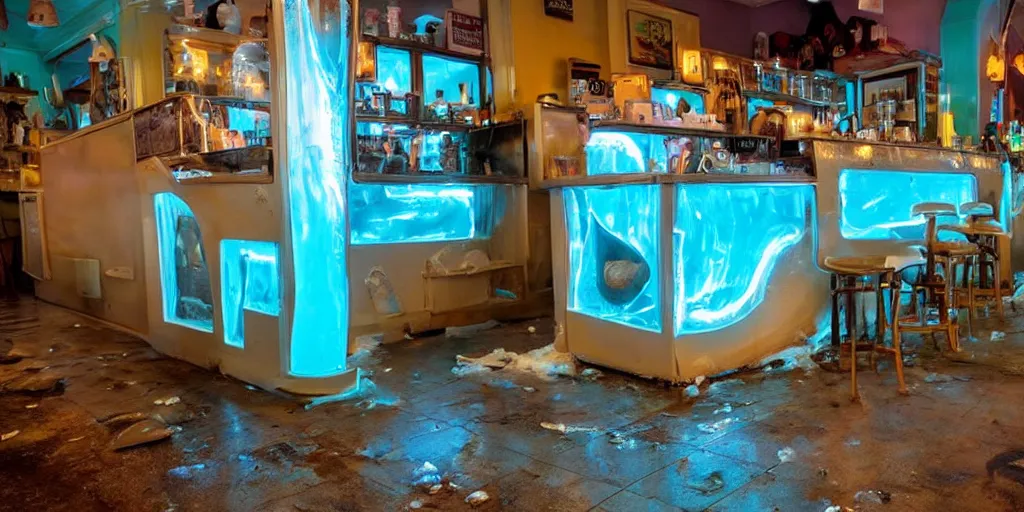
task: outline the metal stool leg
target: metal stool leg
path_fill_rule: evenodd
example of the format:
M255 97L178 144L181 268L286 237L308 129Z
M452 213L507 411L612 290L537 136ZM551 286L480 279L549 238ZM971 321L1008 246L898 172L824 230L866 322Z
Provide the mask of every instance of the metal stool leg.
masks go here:
M846 318L848 337L851 349L851 400L859 400L859 395L857 383L857 350L856 327L856 312L854 296L854 292L846 292L847 305Z
M1001 290L1001 259L999 258L998 252L993 255L993 263L994 285L996 305L996 308L1000 318L1005 320L1003 300ZM997 243L997 252L998 250L998 241Z
M901 337L899 317L900 299L900 294L896 291L901 288L901 280L894 276L890 282L893 289L891 306L893 319L891 323L893 349L894 353L898 384L898 392L903 395L907 395L908 391L906 387L903 370L903 365L901 347Z

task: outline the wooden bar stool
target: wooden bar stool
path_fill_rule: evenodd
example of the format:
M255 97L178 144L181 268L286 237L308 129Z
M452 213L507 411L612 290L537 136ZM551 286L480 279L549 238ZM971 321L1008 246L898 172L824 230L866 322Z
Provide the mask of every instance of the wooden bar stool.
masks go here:
M959 351L959 325L955 283L951 283L953 266L964 261L977 250L975 245L964 242L940 242L938 238L937 219L941 216L957 216L957 209L954 205L946 203L920 203L912 208L913 215L926 217L925 243L926 257L924 274L918 276L913 285L913 299L912 304L916 317L906 321L900 319L899 332L914 332L932 334L943 331L946 335L951 350ZM938 319L933 322L929 314L930 309L938 309ZM923 299L919 299L919 295L923 295Z
M967 221L963 233L967 239L979 247L980 253L976 261L975 274L979 280L970 303L972 313L977 306L977 298L985 298L995 302L996 311L1001 318L1005 318L1002 298L1003 292L999 248L1001 241L1009 238L1009 234L996 219L992 205L979 202L972 202L961 205L961 212L967 216Z
M890 310L898 316L901 284L899 271L910 266L924 264L924 258L919 255L905 255L860 257L827 257L824 261L823 268L831 273L832 340L842 353L842 347L847 344L850 348L851 374L851 400L860 399L857 384L857 357L858 345L870 351L873 368L876 354L885 354L894 356L900 394L907 394L903 371L903 365L899 339L899 321L886 322L885 289L890 290L891 302ZM875 338L869 343L859 343L856 322L857 317L856 294L875 293L876 321ZM847 339L844 344L840 331L840 296L845 297L845 319ZM885 331L888 325L892 330L892 348L884 346Z

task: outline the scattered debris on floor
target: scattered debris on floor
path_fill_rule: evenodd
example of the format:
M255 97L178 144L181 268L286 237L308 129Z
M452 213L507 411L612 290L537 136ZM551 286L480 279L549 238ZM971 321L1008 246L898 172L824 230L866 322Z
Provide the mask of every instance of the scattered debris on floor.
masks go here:
M572 377L577 375L574 361L570 354L556 351L552 344L531 351L524 354L519 354L499 348L484 356L477 358L473 358L457 355L456 359L457 365L451 369L452 373L460 377L500 369L533 374L545 379L550 379L562 376Z
M417 510L422 508L423 506L422 502L418 500L414 500L409 504L409 508L413 510Z
M854 500L856 503L867 504L888 504L891 500L891 493L881 490L869 490L867 491L860 491L855 494Z
M805 344L788 348L761 361L761 367L763 367L765 372L774 373L779 373L791 371L799 368L809 372L818 366L812 358L813 348L811 345Z
M19 435L20 434L20 430L15 430L2 434L0 434L0 441L6 441L15 437Z
M730 403L725 403L722 407L714 410L713 413L714 415L731 413L734 409Z
M442 483L442 479L437 467L428 461L413 472L413 485L417 487L422 487L428 489L428 490Z
M469 494L464 501L474 507L478 506L488 501L491 497L485 491L479 490Z
M715 471L700 481L698 482L688 482L686 486L706 495L711 495L720 491L724 488L725 484L721 471Z
M796 454L794 450L790 447L786 447L778 450L777 455L781 463L787 463L792 461L796 459Z
M529 326L527 330L529 334L535 334L536 332L536 327L532 326Z
M685 388L685 392L687 396L691 398L697 398L700 394L700 390L698 386L693 383Z
M712 434L717 432L721 430L726 427L735 420L731 418L726 418L724 419L710 424L704 423L699 423L697 427L701 432Z
M991 341L995 342L1004 340L1006 337L1006 333L1001 331L992 331L991 336Z
M850 438L852 439L847 440L845 444L849 447L857 447L861 445L861 441L858 439Z
M537 391L536 388L528 386L525 386L521 389L525 392L529 393L533 393Z
M181 479L189 479L193 478L194 474L207 468L205 463L198 463L196 464L178 466L167 471L167 474Z
M540 426L545 429L559 432L563 434L581 432L599 432L600 429L593 427L583 427L568 425L561 423L542 422Z
M580 373L580 377L587 380L596 380L602 376L602 372L594 368L586 368Z
M113 450L118 451L126 449L150 444L170 438L176 431L163 423L154 419L147 418L128 427L116 436L111 445Z
M153 405L164 406L172 406L181 402L181 398L177 396L173 396L168 398L155 400Z
M29 404L25 406L25 409L35 409L39 407L39 404L37 403L33 403L35 404Z
M950 382L954 379L949 375L934 373L934 372L929 374L925 377L924 382L929 383L941 383Z
M20 376L15 378L3 385L2 391L30 395L58 395L63 393L66 385L66 380L60 376L52 373L42 371L34 372L27 370Z
M457 327L447 327L445 330L445 336L449 338L472 338L482 332L500 327L500 323L494 320L489 320L482 323Z

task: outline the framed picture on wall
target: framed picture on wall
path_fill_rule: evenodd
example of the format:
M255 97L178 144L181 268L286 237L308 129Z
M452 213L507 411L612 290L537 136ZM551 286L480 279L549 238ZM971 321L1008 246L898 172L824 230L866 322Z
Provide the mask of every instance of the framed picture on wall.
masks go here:
M628 59L630 64L640 66L670 70L674 69L674 47L672 23L670 20L654 16L636 10L627 10Z

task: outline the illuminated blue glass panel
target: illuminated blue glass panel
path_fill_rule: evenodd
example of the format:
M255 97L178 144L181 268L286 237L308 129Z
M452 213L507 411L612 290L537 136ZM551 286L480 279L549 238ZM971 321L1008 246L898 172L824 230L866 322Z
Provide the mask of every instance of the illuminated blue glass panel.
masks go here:
M208 270L199 226L189 206L173 193L165 192L154 195L154 209L157 239L163 314L164 321L204 332L213 333L213 304Z
M753 97L747 99L748 109L748 121L754 118L760 108L773 108L775 105L774 101L758 98L751 98Z
M812 236L810 215L813 210L814 190L812 186L727 184L677 185L675 219L673 228L674 308L674 327L676 336L714 331L733 325L749 315L763 302L775 265L808 236Z
M658 237L660 220L660 194L658 185L624 185L613 187L572 187L563 190L569 258L568 310L593 317L653 332L661 332L661 313L659 291Z
M912 206L925 202L935 202L948 203L958 207L964 203L977 200L977 179L971 174L928 172L908 172L846 169L841 172L839 178L840 222L841 234L845 239L862 240L924 240L926 218L912 216ZM938 219L940 224L959 222L956 217Z
M670 89L654 87L651 90L652 101L667 104L675 111L680 100L681 99L685 100L691 107L691 113L700 114L705 114L704 98L702 94L686 90Z
M460 103L461 97L460 84L466 84L470 104L479 106L481 101L479 68L476 63L427 54L422 57L424 93L424 103L428 104L437 100L436 91L443 91L444 100L449 103Z
M490 237L495 219L503 218L506 186L488 185L352 183L350 187L351 220L351 243L355 245L455 241Z
M628 174L650 172L666 173L668 160L665 141L667 137L662 135L628 132L619 132L602 130L593 132L585 149L587 158L587 175Z
M278 255L278 246L275 242L239 240L221 240L221 281L222 309L225 343L240 348L244 346L244 318L243 309L271 316L278 316L280 312L280 297Z
M311 3L301 0L285 0L283 8L287 119L282 120L287 138L287 172L284 176L288 194L291 262L293 266L294 308L292 312L289 369L292 376L319 377L338 374L345 370L349 309L349 285L347 273L346 197L347 167L353 162L351 124L352 111L349 60L351 49L351 4L342 0L337 10L326 8L311 12Z
M404 95L412 90L411 77L411 56L410 51L378 45L377 52L377 67L378 79L377 83L397 96Z

